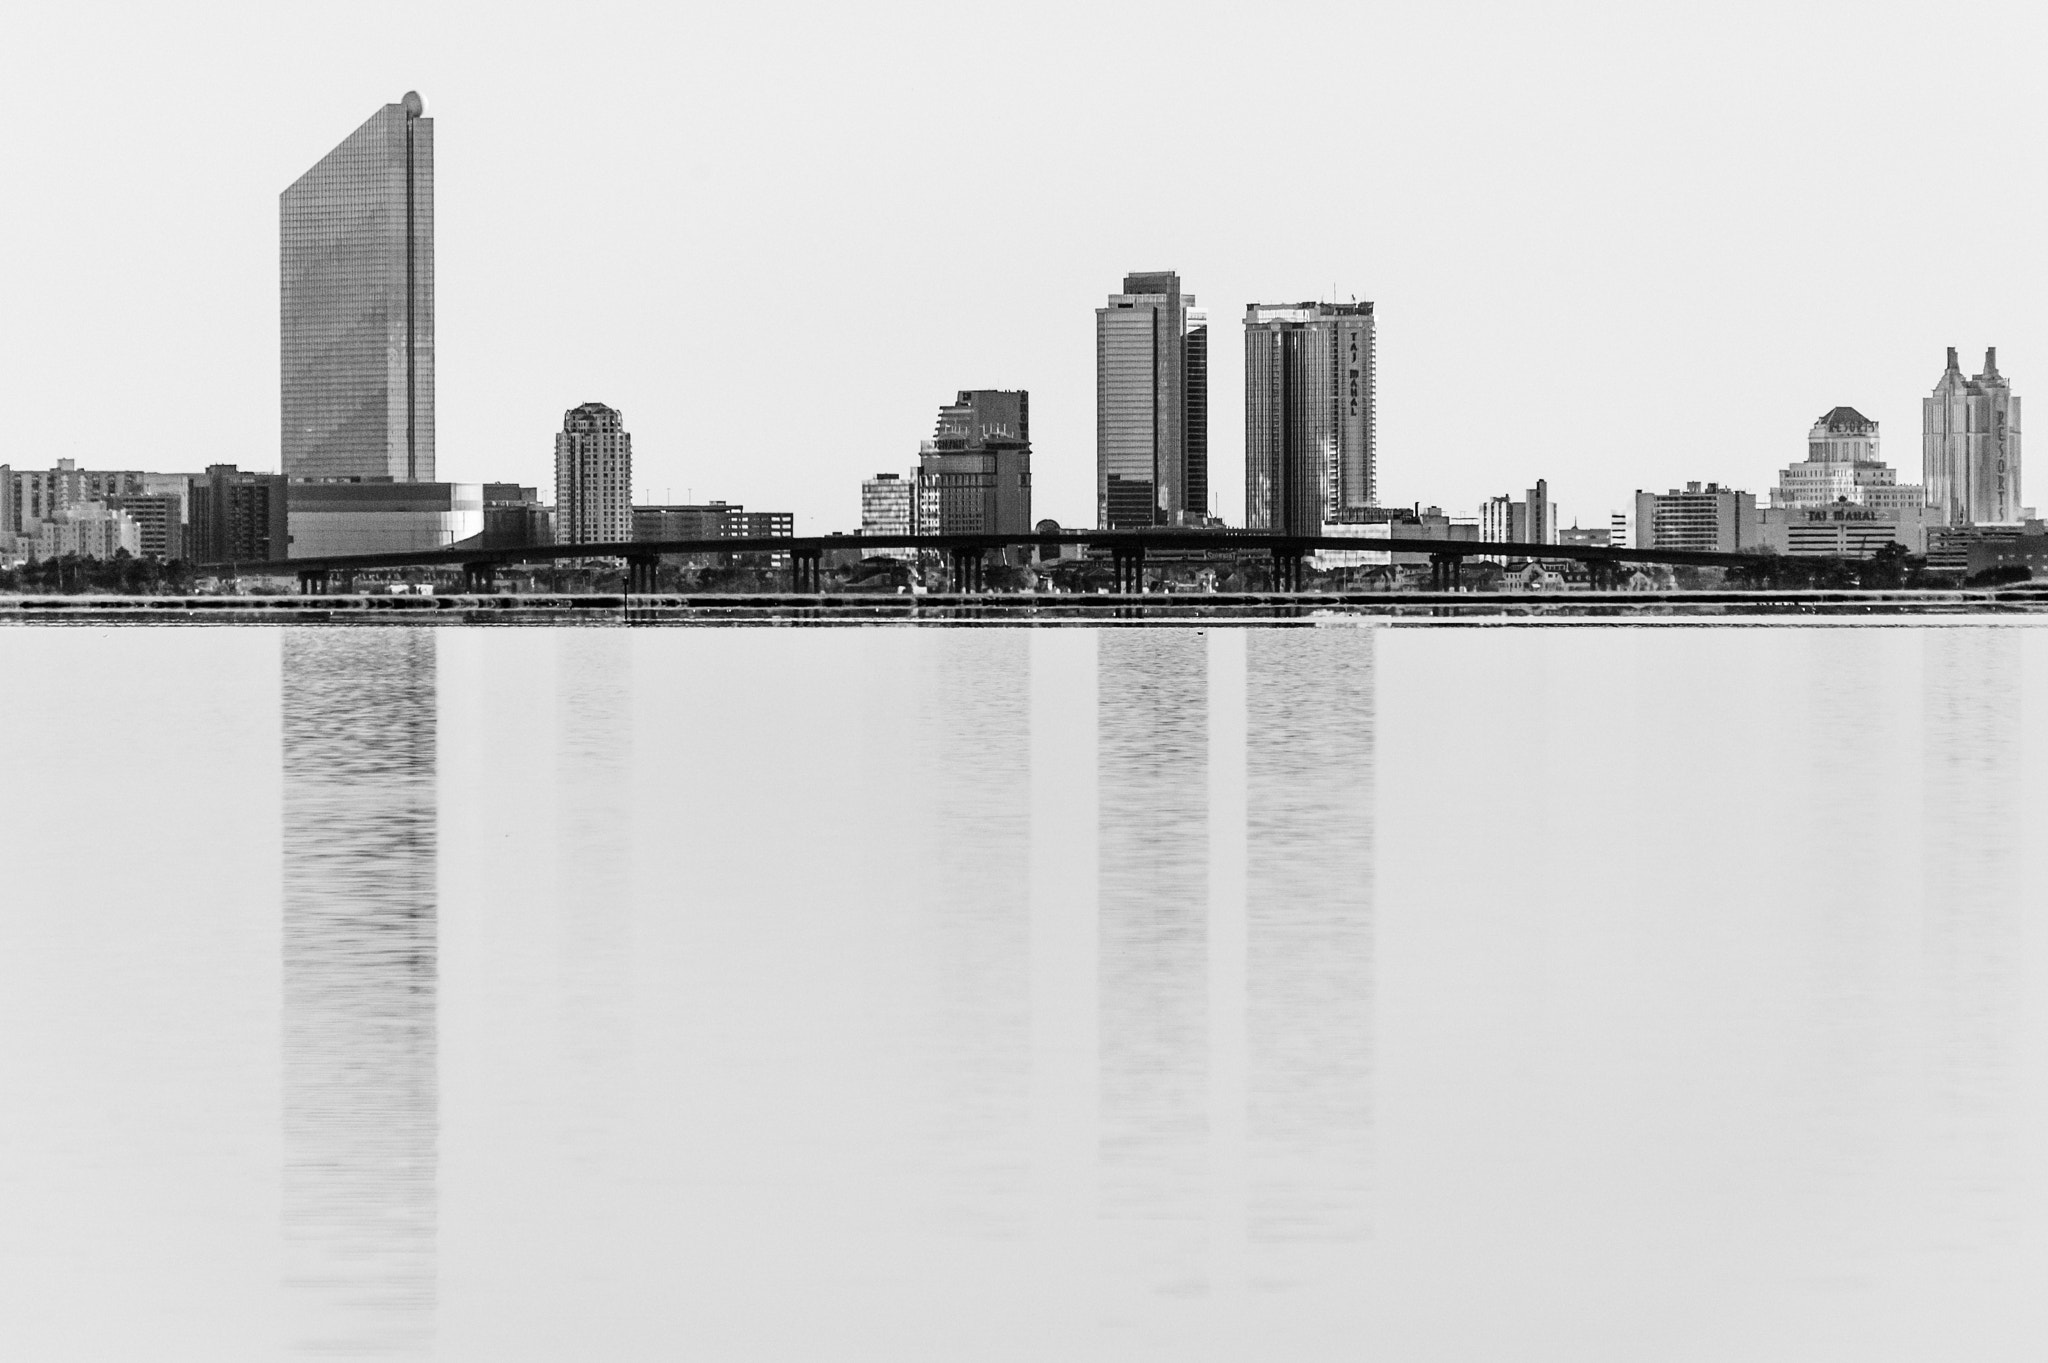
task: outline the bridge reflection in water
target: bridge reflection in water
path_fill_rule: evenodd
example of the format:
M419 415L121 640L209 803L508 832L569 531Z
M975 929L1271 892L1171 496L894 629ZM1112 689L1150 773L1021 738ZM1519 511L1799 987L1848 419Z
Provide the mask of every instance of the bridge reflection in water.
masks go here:
M294 1347L307 1354L350 1356L431 1352L435 1309L438 1137L436 855L436 634L425 630L292 630L283 635L283 1035L284 1215L287 1303Z

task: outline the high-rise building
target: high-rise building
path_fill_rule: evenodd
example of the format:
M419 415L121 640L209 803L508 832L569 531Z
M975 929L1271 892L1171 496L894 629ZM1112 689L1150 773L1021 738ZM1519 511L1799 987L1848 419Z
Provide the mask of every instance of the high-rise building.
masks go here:
M630 434L624 430L621 412L593 401L566 412L562 431L556 434L556 541L563 544L621 542L634 538L634 515L631 497L632 454Z
M918 521L924 533L959 534L1028 534L1032 525L1028 391L961 390L955 402L941 407L933 438L920 444ZM923 514L929 505L937 514L928 519Z
M1760 540L1760 523L1753 494L1697 481L1688 483L1685 489L1658 494L1637 490L1635 519L1635 548L1732 553L1756 549Z
M1558 540L1556 509L1548 494L1547 480L1539 479L1525 494L1527 542L1539 544L1555 544Z
M1178 274L1170 271L1126 275L1122 291L1097 310L1098 374L1097 417L1098 524L1105 529L1204 523L1208 518L1207 417L1208 326L1206 314L1195 308L1195 297L1182 293Z
M408 92L400 102L384 106L280 195L282 398L282 470L290 480L432 482L435 476L433 124L418 93Z
M1370 519L1376 496L1374 352L1375 329L1373 303L1311 303L1248 306L1245 318L1245 490L1247 527L1297 535L1318 535L1326 525Z
M1822 415L1809 431L1807 459L1784 468L1772 496L1772 509L1831 507L1843 503L1890 512L1920 509L1926 502L1922 486L1897 483L1895 472L1879 458L1879 423L1850 407L1839 406Z
M1949 347L1946 368L1929 398L1923 400L1923 477L1926 503L1938 524L1959 525L2016 523L2026 518L2021 499L2021 403L1997 368L1995 347L1986 350L1983 372L1968 380L1962 377L1955 348Z
M289 538L285 477L275 474L244 473L232 465L213 465L192 480L185 557L195 564L275 561L289 557Z

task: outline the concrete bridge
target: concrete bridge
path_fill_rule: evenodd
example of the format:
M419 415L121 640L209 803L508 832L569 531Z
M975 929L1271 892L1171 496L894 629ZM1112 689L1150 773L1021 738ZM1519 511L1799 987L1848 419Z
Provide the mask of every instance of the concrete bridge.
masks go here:
M441 549L199 565L220 574L297 575L302 594L327 594L337 577L346 583L357 572L410 567L460 568L467 591L489 591L499 569L512 565L566 560L619 559L627 564L629 594L653 594L660 558L675 555L786 554L794 592L822 592L825 554L876 549L935 552L946 556L953 591L984 591L987 555L1016 546L1048 550L1077 545L1110 557L1118 593L1142 592L1147 554L1216 551L1270 559L1276 591L1300 590L1303 559L1317 551L1377 552L1428 556L1433 589L1456 589L1466 559L1490 557L1584 562L1592 568L1596 586L1612 585L1622 567L1644 563L1727 568L1768 561L1769 555L1394 537L1288 536L1245 530L1150 529L1146 530L1068 530L1035 534L905 535L650 540L494 548L459 545Z

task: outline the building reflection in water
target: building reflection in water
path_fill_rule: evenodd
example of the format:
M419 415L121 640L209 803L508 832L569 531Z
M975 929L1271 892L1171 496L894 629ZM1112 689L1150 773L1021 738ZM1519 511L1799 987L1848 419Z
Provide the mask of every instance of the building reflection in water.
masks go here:
M1278 1286L1308 1261L1257 1247L1358 1242L1367 1235L1372 1136L1375 762L1374 632L1318 629L1225 631L1127 630L1100 635L1097 676L1100 1217L1156 1291L1235 1293L1246 1280Z
M2022 825L2021 735L2022 639L2016 629L1929 629L1924 641L1925 741L1921 786L1923 806L1923 928L1929 1028L1927 1074L1933 1108L1930 1134L1937 1219L1932 1241L1968 1253L2015 1232L2014 1192L2022 1183L2014 1140L2018 1041L2024 1013L2019 972L2025 957L2021 913L2025 890L2019 861L2023 845L2007 832Z
M428 628L291 629L282 635L283 849L283 1087L286 1284L294 1346L307 1354L424 1353L431 1349L435 1303L437 1129L436 734L436 634Z
M1177 1224L1198 1247L1208 1188L1208 783L1207 639L1197 630L1136 629L1104 631L1098 645L1099 1064L1100 1212L1107 1221L1146 1225L1171 1239Z
M1246 1099L1248 1230L1255 1240L1346 1240L1366 1231L1373 1054L1375 630L1249 630L1246 657Z

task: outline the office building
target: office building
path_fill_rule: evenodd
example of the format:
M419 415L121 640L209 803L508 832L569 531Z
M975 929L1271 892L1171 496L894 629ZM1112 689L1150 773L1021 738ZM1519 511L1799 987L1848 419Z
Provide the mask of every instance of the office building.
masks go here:
M1947 566L1961 567L1969 576L1995 569L2025 568L2035 580L2048 576L2048 525L2037 519L2030 518L2021 524L1989 531L1951 531L1946 533L1956 541L1948 547L1957 560Z
M435 479L434 204L433 125L418 94L409 91L400 102L384 106L280 195L282 470L293 481L431 482Z
M214 465L191 481L190 518L186 533L185 558L198 565L282 560L289 555L289 538L285 480L282 475L240 472L234 464Z
M1210 491L1207 462L1208 325L1193 296L1182 293L1179 275L1169 271L1126 275L1122 290L1097 311L1097 469L1098 525L1106 529L1207 523Z
M540 503L537 488L505 483L484 483L482 487L483 545L490 548L511 548L549 545L553 543L553 508Z
M1895 472L1879 458L1879 424L1850 407L1835 407L1820 417L1809 431L1807 459L1782 469L1771 499L1772 508L1822 508L1845 504L1870 508L1884 514L1917 510L1925 504L1924 489L1918 485L1897 483Z
M562 430L555 436L556 534L559 544L619 542L634 538L634 511L631 500L632 448L619 411L593 401L566 412Z
M1503 494L1487 499L1479 509L1480 540L1491 543L1527 543L1527 502Z
M1929 398L1923 400L1923 476L1926 504L1935 510L1939 522L1951 526L2016 523L2027 516L2021 500L2021 403L1997 368L1995 347L1986 350L1983 372L1968 380L1962 376L1955 348L1949 347L1946 368Z
M140 557L140 540L136 521L126 513L93 499L67 504L36 524L28 554L39 561L69 556L105 560L124 552L133 557Z
M918 478L905 478L899 474L883 472L863 481L861 496L861 533L863 537L913 535L918 533L918 492L920 485ZM901 557L913 551L907 549L870 547L862 550L863 557L891 556Z
M785 538L793 537L793 512L749 512L741 505L715 501L707 504L633 506L631 539L638 541Z
M1697 481L1663 495L1637 490L1634 519L1636 548L1731 553L1757 549L1760 537L1760 526L1753 494Z
M1021 391L962 390L954 403L941 406L933 438L921 443L919 459L918 520L924 534L1028 534L1032 523L1028 392Z
M1316 536L1328 525L1367 520L1376 500L1375 385L1375 323L1372 303L1249 305L1245 317L1245 503L1247 528Z
M481 547L485 524L482 485L429 482L292 482L287 485L290 557L297 558L442 549L472 541Z
M134 521L138 535L137 556L170 562L184 557L184 535L183 508L188 498L173 492L109 496L103 501L109 508L124 513Z
M1539 479L1519 500L1505 494L1488 499L1479 509L1479 538L1486 542L1525 544L1555 544L1558 539L1555 507L1549 498L1547 480ZM1485 561L1508 562L1506 555L1488 555Z

